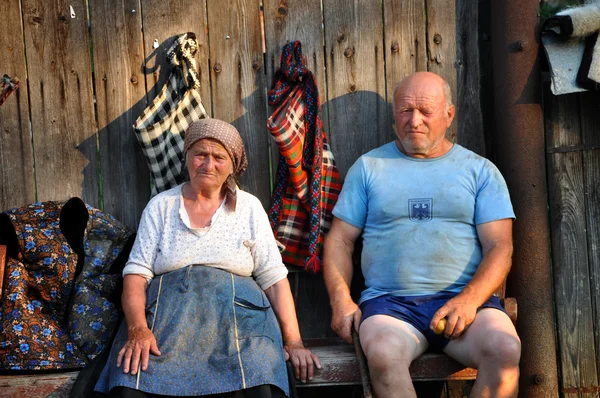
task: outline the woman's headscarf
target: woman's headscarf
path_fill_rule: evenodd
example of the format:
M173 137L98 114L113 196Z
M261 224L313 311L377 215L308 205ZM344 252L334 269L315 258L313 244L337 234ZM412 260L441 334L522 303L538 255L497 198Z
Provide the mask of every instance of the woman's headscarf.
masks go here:
M235 211L237 195L236 194L236 187L239 182L241 176L247 167L247 160L243 142L238 130L232 125L224 121L211 118L205 118L194 122L189 126L186 132L184 142L184 158L187 158L187 152L197 141L207 138L213 139L219 142L227 151L233 163L233 174L228 176L224 185L226 196L226 205L230 210Z

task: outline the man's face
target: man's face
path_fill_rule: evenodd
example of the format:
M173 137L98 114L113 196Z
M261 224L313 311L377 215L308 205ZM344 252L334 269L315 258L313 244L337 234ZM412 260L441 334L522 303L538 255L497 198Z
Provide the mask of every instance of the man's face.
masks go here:
M447 110L442 79L436 76L418 75L404 81L397 90L395 96L394 111L399 149L410 156L421 157L435 157L439 155L447 128L451 125L454 114L454 107L450 106Z

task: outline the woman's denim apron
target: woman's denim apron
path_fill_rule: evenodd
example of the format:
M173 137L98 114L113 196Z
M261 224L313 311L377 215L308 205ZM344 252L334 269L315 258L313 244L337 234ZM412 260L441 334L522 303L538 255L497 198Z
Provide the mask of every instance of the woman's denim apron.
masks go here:
M263 384L276 385L289 395L288 382L280 330L274 313L265 294L251 277L241 277L216 268L204 266L189 266L154 278L147 290L146 319L156 338L162 356L151 355L147 371L138 371L137 375L123 374L122 369L116 367L117 354L127 340L127 328L124 321L115 338L108 361L96 385L96 390L105 393L118 385L156 394L186 396L213 394L239 390Z

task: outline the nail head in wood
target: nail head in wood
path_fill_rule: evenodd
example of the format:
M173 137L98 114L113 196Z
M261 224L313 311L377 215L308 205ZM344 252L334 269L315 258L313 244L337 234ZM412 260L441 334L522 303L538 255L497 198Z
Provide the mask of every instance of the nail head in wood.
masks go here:
M529 44L527 40L520 40L518 43L518 47L520 51L521 51L525 50L528 46L528 44Z

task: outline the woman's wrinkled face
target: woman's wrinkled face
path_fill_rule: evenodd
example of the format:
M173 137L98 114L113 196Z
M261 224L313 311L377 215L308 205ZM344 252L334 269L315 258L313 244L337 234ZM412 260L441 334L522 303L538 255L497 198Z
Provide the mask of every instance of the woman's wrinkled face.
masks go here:
M211 139L201 139L192 145L187 154L187 166L190 178L190 182L198 188L203 189L220 189L223 185L229 175L233 173L233 163L227 151L218 141Z

